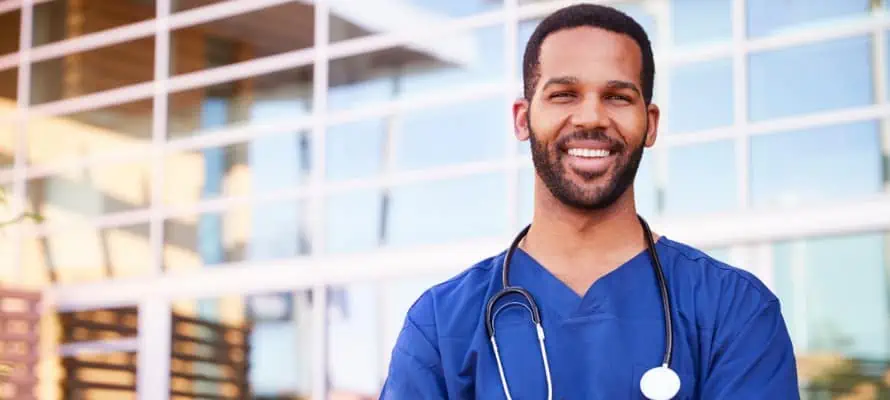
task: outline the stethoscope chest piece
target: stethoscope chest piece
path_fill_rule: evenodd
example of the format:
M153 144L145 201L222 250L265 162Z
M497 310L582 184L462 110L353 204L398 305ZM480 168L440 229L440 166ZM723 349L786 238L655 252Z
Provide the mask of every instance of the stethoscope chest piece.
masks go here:
M660 366L648 370L642 377L640 384L641 389L646 398L653 400L671 400L679 391L681 383L678 375L671 368L664 366Z

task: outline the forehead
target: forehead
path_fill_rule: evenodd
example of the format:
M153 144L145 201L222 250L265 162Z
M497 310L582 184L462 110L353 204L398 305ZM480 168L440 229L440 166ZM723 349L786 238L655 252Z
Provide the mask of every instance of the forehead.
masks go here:
M539 70L541 77L569 75L577 77L583 81L621 79L639 83L642 67L642 56L640 48L630 36L592 27L577 27L553 32L542 42L539 54Z

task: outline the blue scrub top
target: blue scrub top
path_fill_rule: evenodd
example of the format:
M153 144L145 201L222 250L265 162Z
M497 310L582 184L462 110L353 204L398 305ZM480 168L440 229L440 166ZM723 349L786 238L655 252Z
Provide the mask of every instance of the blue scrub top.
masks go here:
M678 399L799 399L797 374L792 344L775 295L754 275L721 262L685 244L661 237L656 244L673 304L674 348L672 367L682 379ZM517 248L510 271L511 284L525 287L534 297L540 310L552 376L553 399L643 399L639 381L646 370L660 365L665 351L665 332L660 291L648 254L644 251L619 268L599 279L582 298L522 250ZM501 289L503 253L477 263L454 278L428 289L410 308L394 349L381 398L404 400L441 399L505 399L496 360L486 332L484 315L487 300ZM512 399L546 399L546 379L534 327L528 311L513 302L521 298L505 297L496 306L495 334Z

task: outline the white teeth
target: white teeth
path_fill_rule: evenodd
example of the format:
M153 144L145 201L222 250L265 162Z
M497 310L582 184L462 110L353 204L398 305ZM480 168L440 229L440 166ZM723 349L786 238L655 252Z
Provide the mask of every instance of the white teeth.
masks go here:
M568 149L568 154L573 156L595 158L602 157L606 157L610 155L610 153L608 150L594 149L574 148Z

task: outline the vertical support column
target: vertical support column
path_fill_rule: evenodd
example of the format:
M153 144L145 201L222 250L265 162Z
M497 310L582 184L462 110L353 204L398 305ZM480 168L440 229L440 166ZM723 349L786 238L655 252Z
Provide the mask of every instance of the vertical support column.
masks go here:
M33 26L33 0L22 0L20 22L19 58L17 89L17 111L13 120L14 127L16 134L14 151L12 204L14 208L12 215L18 215L26 210L28 205L27 196L27 165L26 161L28 154L27 132L29 119L31 68L31 54ZM24 244L24 233L22 224L16 224L12 228L12 243L11 266L15 269L11 275L17 282L22 282L25 278L23 250Z
M506 69L505 108L505 117L507 121L508 132L504 132L506 165L505 171L506 179L506 204L505 211L507 215L506 236L519 229L519 203L520 199L519 186L519 175L520 171L517 142L513 134L513 121L512 106L516 96L516 83L520 81L518 69L516 62L518 50L518 0L505 0L504 4L505 12L504 31L506 48L504 52L505 58L504 65Z
M737 187L737 205L741 211L748 209L750 200L749 190L750 136L747 128L748 124L747 50L746 41L746 0L732 0L732 21L733 89L735 138L736 171Z
M313 98L312 169L310 183L309 211L311 242L311 250L315 257L325 252L324 208L325 154L325 143L328 77L329 7L328 0L317 0L315 4L314 27L315 46L313 82ZM327 284L321 283L313 287L312 323L313 359L311 372L312 380L312 400L326 400L328 396L328 307Z
M170 46L169 19L171 0L156 0L156 17L153 109L151 173L150 236L151 265L154 273L159 275L163 273L163 177L164 145L167 122L167 80L169 73ZM139 399L153 399L168 398L170 391L170 366L171 360L172 314L169 300L160 298L151 298L140 303L138 316L138 348L137 391Z
M170 68L170 31L169 18L172 0L156 0L155 60L153 89L154 87L153 102L151 176L150 231L149 243L152 260L151 264L153 272L159 275L163 273L164 209L163 189L164 183L164 149L168 120L168 80Z
M170 397L170 370L172 315L170 303L166 298L151 297L144 300L139 304L138 321L138 348L137 385L138 399L145 400L166 399Z
M670 79L672 69L671 60L669 56L672 52L673 46L673 30L671 16L670 3L666 0L652 0L646 4L646 9L654 15L656 20L655 40L649 40L653 42L653 51L656 62L656 74L653 91L658 93L658 105L660 109L659 135L664 137L670 134L669 122L670 118L670 94L671 90ZM664 144L656 145L652 150L653 164L653 175L657 197L656 208L658 214L665 212L665 201L668 184L669 168L669 147ZM657 101L653 92L653 102ZM666 142L662 139L661 143Z
M875 87L875 104L885 108L888 104L888 82L887 77L888 65L887 42L888 38L886 27L876 23L873 35L873 63L872 68ZM890 116L884 116L879 122L880 135L882 188L885 193L890 193ZM884 277L890 277L890 231L885 231L883 237L883 261L885 273ZM886 11L880 1L875 1L872 5L871 13L874 19L879 20L886 18ZM890 298L886 298L885 303L890 302ZM890 285L888 281L885 286Z

